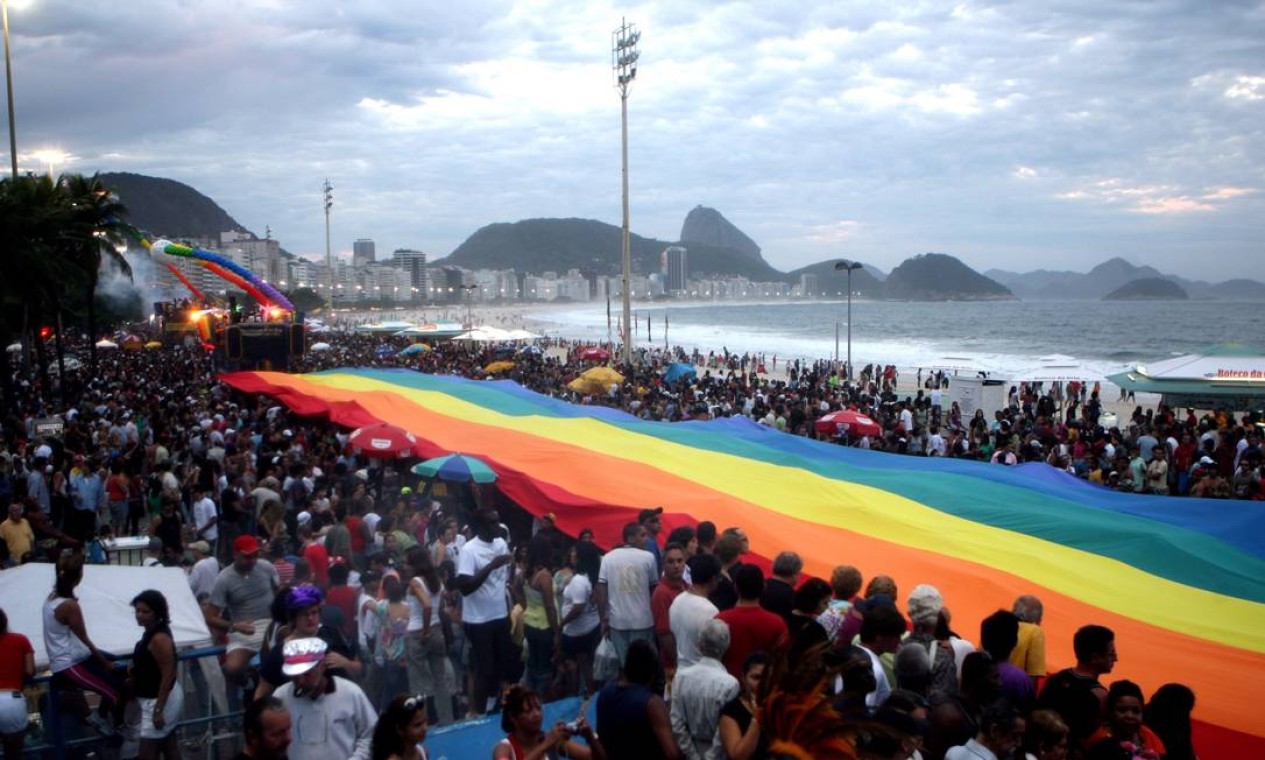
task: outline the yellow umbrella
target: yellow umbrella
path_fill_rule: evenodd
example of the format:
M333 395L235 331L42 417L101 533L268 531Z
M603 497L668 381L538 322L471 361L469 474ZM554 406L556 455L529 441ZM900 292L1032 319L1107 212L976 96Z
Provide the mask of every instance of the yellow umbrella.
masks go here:
M161 348L163 344L159 341L155 340L152 340L144 344L146 349L156 349Z
M605 388L599 383L583 377L577 377L568 383L567 387L572 390L585 395L593 395L605 393Z
M506 371L515 367L516 366L514 362L506 360L498 360L490 363L482 370L484 374L495 374Z
M622 383L625 379L620 373L608 367L592 367L567 384L569 388L580 393L589 394L602 394L607 392L611 385Z
M599 366L588 369L579 376L599 383L606 387L612 384L618 384L624 382L624 377L617 371L609 367L603 366Z

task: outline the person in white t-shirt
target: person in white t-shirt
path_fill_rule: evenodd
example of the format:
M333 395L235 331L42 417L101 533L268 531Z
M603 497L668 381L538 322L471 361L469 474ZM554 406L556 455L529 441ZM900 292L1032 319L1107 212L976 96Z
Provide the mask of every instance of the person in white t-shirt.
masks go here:
M601 552L593 543L580 541L571 550L575 572L565 586L561 604L563 672L567 694L587 694L592 683L591 667L594 653L601 637L600 618L594 600L594 584L600 572Z
M654 621L651 606L651 595L658 579L658 568L654 555L645 549L648 533L642 523L630 522L623 529L624 545L609 552L602 559L595 594L595 601L601 621L602 635L611 640L619 657L623 661L632 642L638 640L645 640L655 647Z
M209 544L213 557L216 553L218 534L218 510L213 500L207 496L206 491L199 485L192 488L192 507L196 538Z
M714 554L699 554L690 558L687 563L693 585L677 596L669 609L669 621L673 636L676 642L678 671L697 663L701 657L698 645L699 635L705 625L719 614L718 608L709 599L709 595L716 589L721 571L721 562Z
M485 510L476 515L477 535L465 544L459 555L456 573L456 585L463 598L462 607L463 629L471 648L472 677L471 682L470 709L475 716L485 713L488 696L499 692L501 685L514 682L521 673L522 661L511 638L507 589L510 578L513 556L506 541L500 537L499 514L494 510Z

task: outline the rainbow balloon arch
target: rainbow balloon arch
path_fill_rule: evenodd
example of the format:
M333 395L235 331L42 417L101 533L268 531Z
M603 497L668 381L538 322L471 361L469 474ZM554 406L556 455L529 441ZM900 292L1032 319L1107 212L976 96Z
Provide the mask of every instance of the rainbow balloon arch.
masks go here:
M240 288L252 297L265 309L278 309L293 315L295 308L288 298L270 284L253 273L224 256L202 249L162 239L151 242L141 236L140 243L152 253L161 253L169 256L191 259L226 281ZM178 278L197 298L203 295L174 267L168 265Z

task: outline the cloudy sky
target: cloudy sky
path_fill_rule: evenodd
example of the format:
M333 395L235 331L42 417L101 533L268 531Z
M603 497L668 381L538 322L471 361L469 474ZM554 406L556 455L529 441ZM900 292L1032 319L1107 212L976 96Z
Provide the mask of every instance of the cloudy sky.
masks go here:
M611 33L624 16L642 31L640 68L629 100L632 230L672 241L694 205L714 206L759 243L769 263L786 270L827 258L852 257L886 268L925 250L953 253L977 268L1087 270L1112 255L1204 280L1265 274L1265 2L1064 0L1041 2L705 2L293 0L9 0L20 163L25 170L47 171L49 150L64 152L56 171L132 171L178 179L209 195L244 225L262 235L267 225L291 252L324 255L321 185L327 177L336 187L332 223L335 251L349 251L355 237L372 237L382 253L408 246L442 257L483 224L535 217L582 217L620 223L619 101L610 70Z

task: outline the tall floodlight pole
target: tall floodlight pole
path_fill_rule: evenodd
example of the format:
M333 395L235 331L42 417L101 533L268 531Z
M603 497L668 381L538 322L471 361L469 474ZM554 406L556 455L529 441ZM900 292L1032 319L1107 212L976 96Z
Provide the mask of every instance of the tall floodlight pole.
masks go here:
M329 305L332 312L334 306L334 270L332 264L332 254L330 224L330 212L333 202L332 192L333 188L327 177L323 185L323 201L325 221L325 231L327 274L329 297Z
M18 175L18 164L16 144L16 125L13 84L10 53L10 41L8 15L8 0L0 0L0 14L3 18L3 33L7 95L9 137L11 160L11 175L14 180Z
M624 20L619 28L612 33L612 63L621 100L622 205L622 308L623 312L622 331L622 362L630 366L632 359L633 327L631 317L631 267L629 205L627 104L629 91L637 70L636 65L639 55L636 48L640 35L633 25Z
M852 360L852 320L851 316L852 294L852 272L864 266L857 262L842 260L835 264L835 270L847 270L847 354L846 379L850 381L853 375Z

